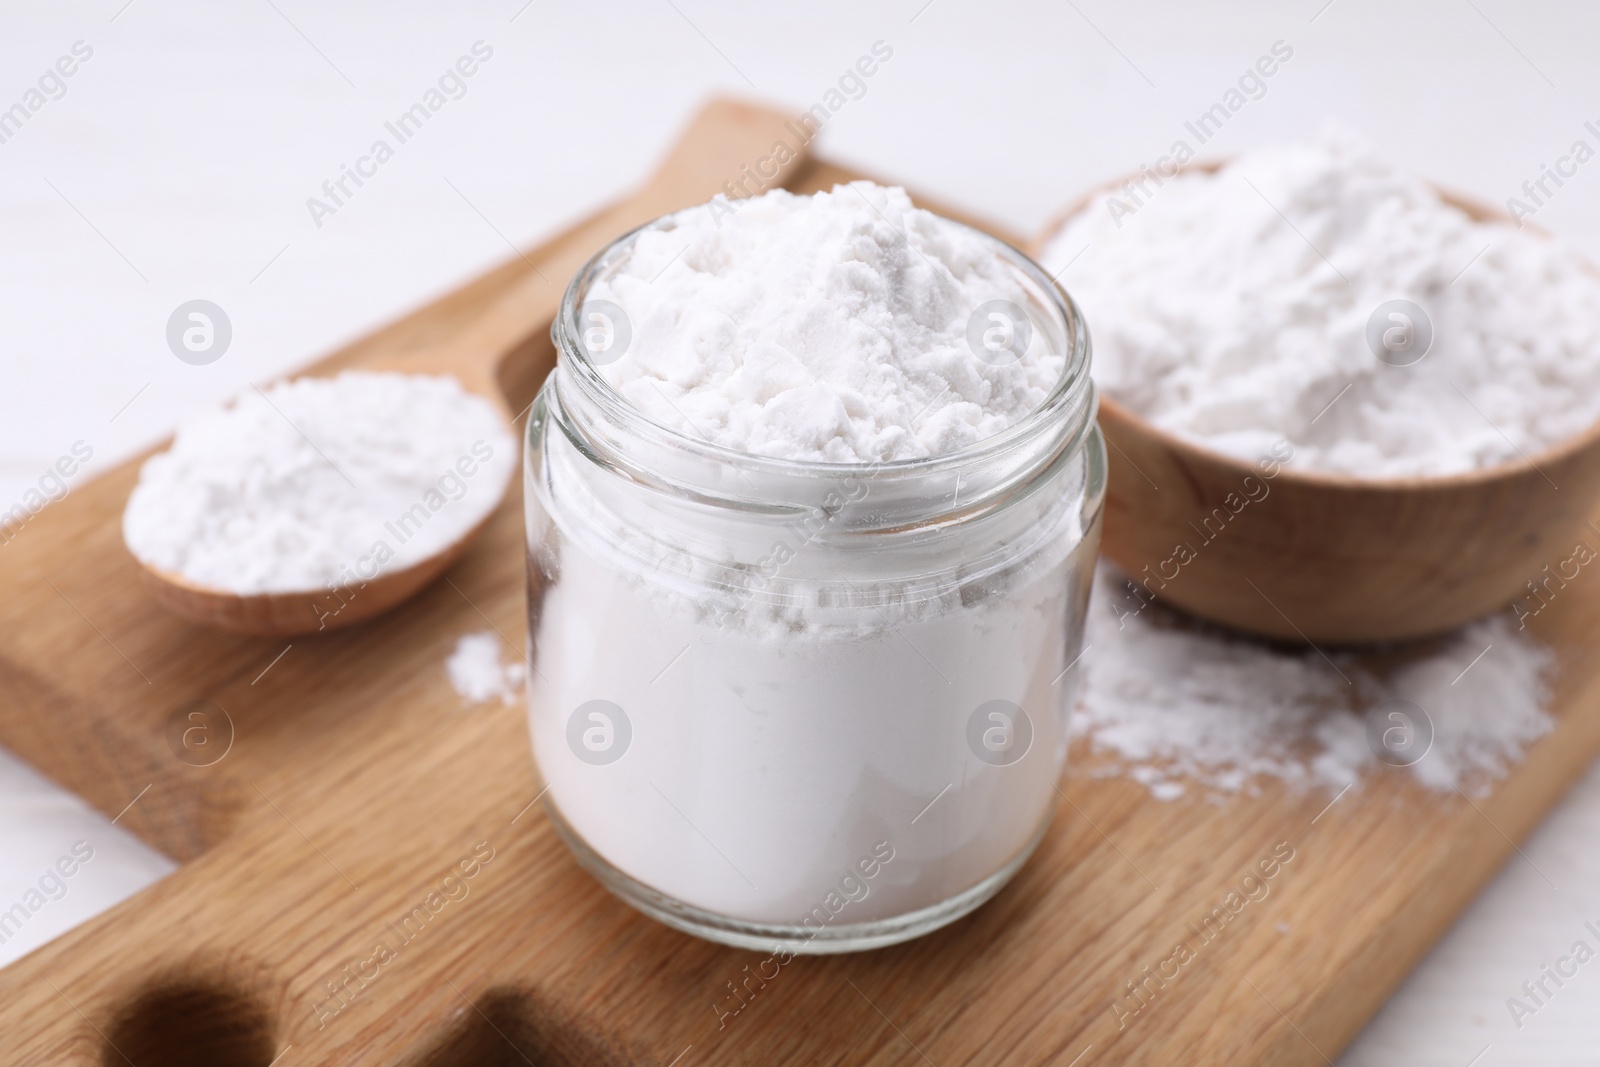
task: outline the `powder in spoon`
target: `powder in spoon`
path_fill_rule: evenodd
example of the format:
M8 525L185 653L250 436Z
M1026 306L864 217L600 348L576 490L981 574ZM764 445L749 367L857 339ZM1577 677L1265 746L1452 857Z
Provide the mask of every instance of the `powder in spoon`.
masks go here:
M1076 773L1131 776L1160 799L1176 799L1194 787L1214 797L1257 789L1264 779L1335 792L1380 769L1377 751L1369 742L1367 717L1396 698L1414 703L1431 724L1432 744L1408 770L1424 785L1435 790L1477 789L1505 774L1530 744L1554 726L1547 709L1554 654L1499 612L1443 638L1361 655L1284 649L1222 631L1131 595L1113 570L1101 566L1086 628L1082 687L1071 733L1088 742L1088 757Z
M730 207L723 201L677 213L663 227L642 232L620 271L598 281L589 296L622 306L632 335L624 353L600 371L628 400L661 424L739 451L786 459L849 463L912 459L953 451L1007 428L1043 402L1063 371L1064 359L1034 336L1019 358L998 363L976 358L967 333L975 311L992 300L1027 307L1022 288L996 257L991 239L912 205L906 191L859 181L806 197L778 189Z
M466 535L497 507L517 461L514 442L491 403L468 392L452 377L347 371L333 378L301 378L245 392L229 406L180 427L170 448L146 461L123 516L123 536L136 559L207 588L245 594L325 590L396 572L436 553Z
M1097 197L1051 241L1042 258L1081 306L1094 336L1094 377L1105 391L1160 427L1246 460L1285 438L1294 446L1295 466L1374 477L1448 474L1513 461L1583 432L1600 418L1600 274L1566 244L1528 229L1474 220L1419 179L1401 172L1352 135L1329 126L1316 143L1268 148L1241 156L1212 175L1192 169L1159 185Z

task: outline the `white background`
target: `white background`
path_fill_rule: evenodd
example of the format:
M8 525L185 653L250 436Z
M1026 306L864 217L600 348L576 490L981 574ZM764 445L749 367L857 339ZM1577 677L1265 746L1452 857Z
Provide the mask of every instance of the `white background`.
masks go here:
M1295 54L1206 149L1224 153L1307 132L1329 114L1350 121L1407 168L1500 203L1581 137L1600 147L1582 123L1600 119L1600 5L1455 0L1399 5L1351 0L1216 4L935 0L816 2L782 8L706 0L571 5L554 0L324 5L302 0L97 0L0 8L0 109L13 103L79 39L94 49L93 58L0 151L0 511L79 439L95 450L85 478L163 436L183 414L308 361L547 235L638 182L708 92L736 91L802 111L879 39L895 54L825 129L823 152L1029 232L1086 186L1154 160L1276 40ZM1349 1064L1594 1063L1600 1035L1600 960L1589 965L1518 1031L1505 1002L1600 915L1600 778L1592 774L1462 920L1342 1061ZM319 229L305 204L479 39L495 52L455 99ZM165 321L179 303L199 296L223 306L233 323L233 346L217 364L182 364L165 346ZM1600 161L1563 187L1537 218L1600 259Z

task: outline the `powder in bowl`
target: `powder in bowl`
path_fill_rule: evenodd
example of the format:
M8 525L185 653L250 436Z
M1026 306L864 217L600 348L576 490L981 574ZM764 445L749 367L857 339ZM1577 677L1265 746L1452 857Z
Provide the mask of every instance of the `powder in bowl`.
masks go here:
M1046 268L1059 269L1095 334L1095 378L1106 393L1158 427L1248 461L1283 439L1293 444L1297 467L1378 478L1445 475L1514 461L1584 432L1600 418L1600 274L1565 243L1506 223L1476 221L1422 181L1403 173L1349 133L1330 126L1316 143L1266 148L1242 155L1213 173L1190 170L1157 186L1103 193L1070 219L1043 254Z

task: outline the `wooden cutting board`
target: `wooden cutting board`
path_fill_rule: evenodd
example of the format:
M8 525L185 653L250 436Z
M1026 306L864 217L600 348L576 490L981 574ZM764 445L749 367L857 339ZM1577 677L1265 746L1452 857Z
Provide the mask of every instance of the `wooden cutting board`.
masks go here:
M575 865L543 816L521 708L462 704L442 665L459 635L494 627L517 657L525 636L521 502L516 491L447 578L392 614L342 632L285 641L200 630L157 608L120 541L118 516L136 475L137 460L72 491L0 549L0 742L181 862L176 874L0 973L0 1062L10 1065L331 1064L499 1065L900 1064L1320 1064L1336 1055L1600 749L1600 663L1584 652L1600 635L1600 586L1585 572L1533 621L1560 656L1556 727L1488 797L1429 794L1398 773L1377 776L1336 803L1267 786L1259 796L1160 804L1127 780L1066 778L1053 829L1014 882L976 914L914 943L854 956L772 962L674 933L621 905ZM319 369L381 363L469 328L541 269L574 263L613 234L617 218L604 213L320 363ZM554 360L548 339L536 332L507 357L498 378L513 411L523 410ZM1210 941L1192 932L1264 861L1276 859L1266 897L1245 904ZM787 183L808 192L858 175L813 159ZM223 755L205 766L172 738L197 722ZM721 184L709 168L701 198Z

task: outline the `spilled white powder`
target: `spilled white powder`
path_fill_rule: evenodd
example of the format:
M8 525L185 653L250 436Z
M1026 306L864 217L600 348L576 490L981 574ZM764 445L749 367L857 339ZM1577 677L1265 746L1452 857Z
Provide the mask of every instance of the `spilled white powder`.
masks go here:
M1446 474L1512 461L1579 434L1600 418L1600 275L1567 244L1512 225L1475 222L1418 179L1401 172L1353 135L1330 125L1316 143L1268 148L1242 156L1213 175L1191 169L1137 199L1121 191L1096 198L1050 242L1042 258L1080 305L1094 337L1094 378L1107 393L1161 427L1242 459L1253 458L1284 437L1294 446L1296 467L1377 477ZM1432 325L1433 344L1419 363L1396 367L1377 358L1366 331L1375 311L1394 298L1415 302ZM1383 314L1384 329L1400 325Z
M1554 654L1499 612L1441 639L1356 655L1268 645L1201 624L1152 602L1141 606L1114 571L1101 567L1086 629L1082 684L1071 734L1088 742L1091 758L1079 774L1132 776L1160 799L1177 799L1195 787L1212 797L1256 790L1264 779L1335 792L1383 768L1368 742L1366 714L1394 698L1420 706L1433 725L1432 747L1407 770L1429 789L1477 791L1506 774L1530 744L1554 726L1547 710Z
M323 590L401 570L455 542L486 518L500 501L518 460L514 442L491 403L464 390L453 377L347 371L333 378L302 378L246 391L229 406L180 427L170 449L147 460L123 516L124 539L138 560L206 587L245 594Z
M483 703L498 699L510 704L516 700L521 690L525 673L524 666L520 661L503 662L501 656L502 639L492 630L466 634L459 639L445 666L452 686L461 697L470 703Z
M1005 300L1025 309L1029 301L986 237L914 206L904 190L858 181L807 197L776 190L733 207L722 201L677 213L664 228L643 231L620 272L600 281L588 295L623 307L633 336L622 356L601 367L607 381L654 421L729 448L764 456L837 463L904 460L954 451L1003 430L1040 405L1063 372L1063 356L1047 353L1037 334L1019 359L999 365L977 358L968 342L969 318L988 300Z

